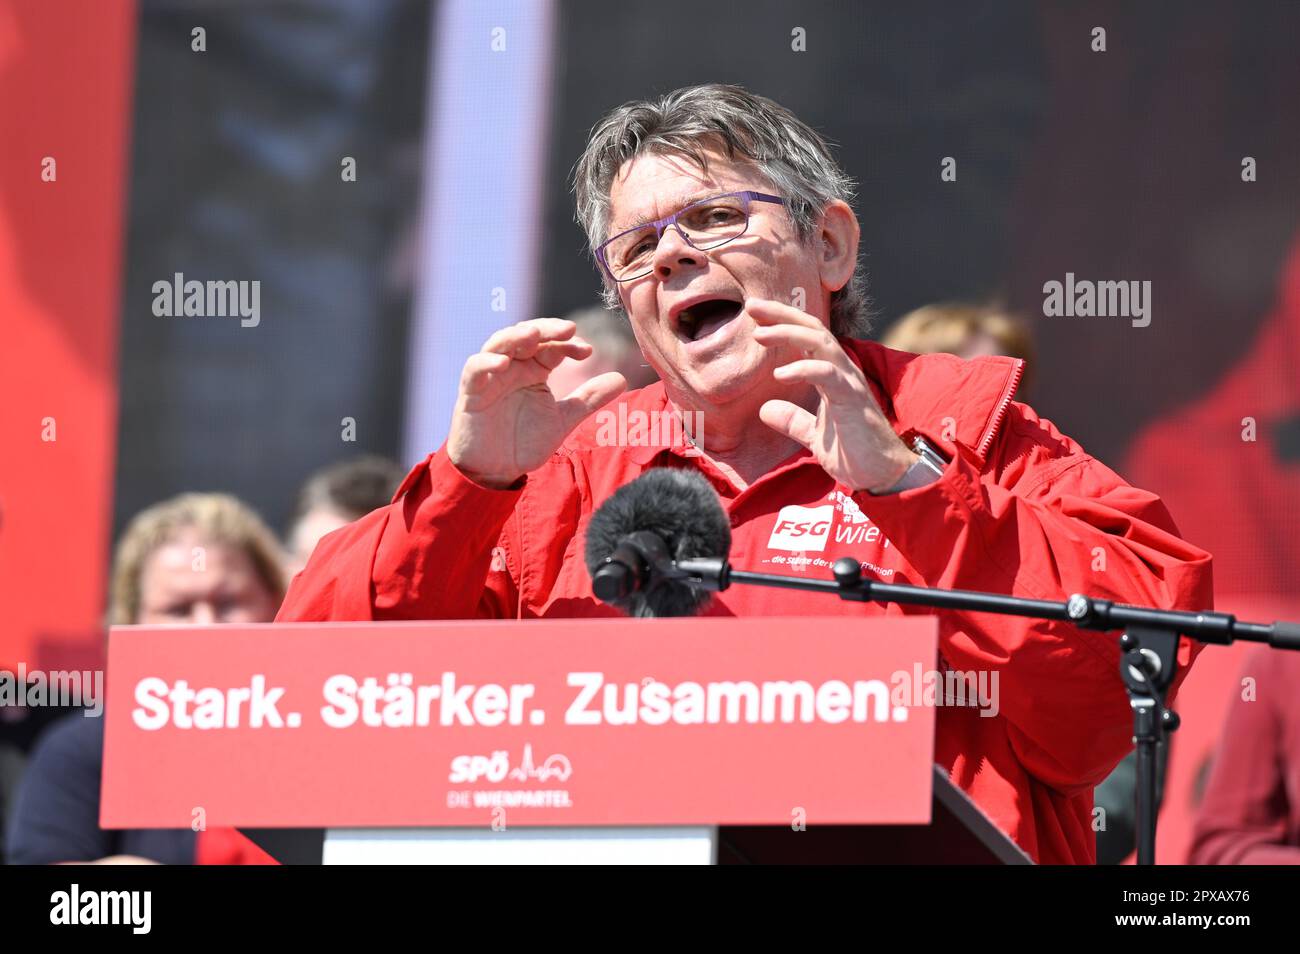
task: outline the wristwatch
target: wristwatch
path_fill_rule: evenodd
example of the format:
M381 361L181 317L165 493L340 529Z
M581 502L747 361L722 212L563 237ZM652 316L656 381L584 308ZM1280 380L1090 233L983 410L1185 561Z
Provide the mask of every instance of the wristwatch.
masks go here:
M918 458L904 473L900 479L892 487L871 495L878 496L888 495L925 486L940 478L947 462L922 436L918 435L913 438L911 445Z

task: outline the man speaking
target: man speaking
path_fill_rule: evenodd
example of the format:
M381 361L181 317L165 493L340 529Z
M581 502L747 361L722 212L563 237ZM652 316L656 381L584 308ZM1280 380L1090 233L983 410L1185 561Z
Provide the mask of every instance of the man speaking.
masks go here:
M621 374L601 374L559 399L546 386L559 362L592 354L570 321L542 318L499 330L466 362L446 444L408 475L392 504L325 538L293 584L278 618L285 621L572 617L614 614L594 598L584 558L585 526L605 498L653 466L697 469L716 488L732 525L731 561L738 567L830 576L825 567L843 555L861 560L865 572L888 582L986 590L1061 601L1071 593L1169 608L1211 606L1210 556L1182 540L1159 498L1128 484L1028 407L1012 401L1023 365L1016 359L903 354L864 340L866 325L851 182L817 134L780 105L734 86L706 85L619 107L597 124L576 169L577 214L591 242L608 298L626 312L642 352L662 381L627 395ZM974 708L939 706L935 759L1037 862L1091 863L1095 855L1092 790L1131 748L1131 720L1115 637L1057 623L965 612L939 613L941 664L959 672L996 674L1001 697L993 717ZM713 615L876 616L926 612L918 608L844 602L793 590L748 588L720 593L704 611ZM645 429L612 425L671 419L682 425L647 441ZM1195 647L1184 641L1179 660L1187 665Z

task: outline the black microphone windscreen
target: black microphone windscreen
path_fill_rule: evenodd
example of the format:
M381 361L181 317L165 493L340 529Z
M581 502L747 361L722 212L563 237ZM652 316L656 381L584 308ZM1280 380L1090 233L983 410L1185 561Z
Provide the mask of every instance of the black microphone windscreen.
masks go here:
M730 522L713 487L701 473L691 469L653 468L619 489L598 508L587 528L585 558L590 573L594 574L626 536L639 531L653 532L663 539L673 560L728 556L731 543ZM687 616L696 614L712 597L709 592L675 580L660 580L628 597L621 605L632 616Z

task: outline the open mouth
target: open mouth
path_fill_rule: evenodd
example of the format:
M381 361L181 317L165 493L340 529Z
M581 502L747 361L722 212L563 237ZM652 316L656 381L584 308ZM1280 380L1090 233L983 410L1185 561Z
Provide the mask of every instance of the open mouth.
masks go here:
M743 308L741 302L722 298L700 301L678 313L676 326L679 336L688 341L696 341L705 338L737 317Z

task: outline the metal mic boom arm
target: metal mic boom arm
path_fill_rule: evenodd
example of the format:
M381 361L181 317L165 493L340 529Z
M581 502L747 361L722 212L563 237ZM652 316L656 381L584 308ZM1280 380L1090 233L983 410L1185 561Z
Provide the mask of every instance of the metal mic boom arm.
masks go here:
M1227 645L1238 639L1266 643L1276 648L1300 650L1300 623L1281 621L1258 623L1240 621L1232 614L1210 611L1176 611L1116 603L1075 593L1064 601L1034 600L981 591L944 589L904 584L891 584L863 578L859 562L845 556L832 565L834 580L820 580L734 570L725 558L706 558L678 561L675 577L705 589L724 590L735 584L757 585L825 592L849 601L868 602L874 601L925 606L936 609L972 611L1063 621L1081 628L1099 631L1134 629L1162 630L1188 635L1202 642Z
M1119 672L1128 692L1134 719L1134 738L1138 754L1137 819L1139 864L1155 864L1156 801L1156 750L1165 732L1177 729L1178 716L1163 703L1177 671L1177 648L1181 633L1207 643L1229 644L1238 639L1262 642L1279 649L1300 650L1300 624L1282 621L1265 624L1240 621L1231 614L1210 611L1188 612L1121 604L1076 594L1063 601L1033 600L993 593L885 583L863 578L859 561L845 557L832 564L833 580L819 580L733 570L725 558L703 558L679 561L673 569L674 577L702 589L721 591L736 583L825 592L850 601L875 601L924 606L935 609L983 612L1063 621L1084 629L1100 631L1124 630L1119 642L1122 653Z

